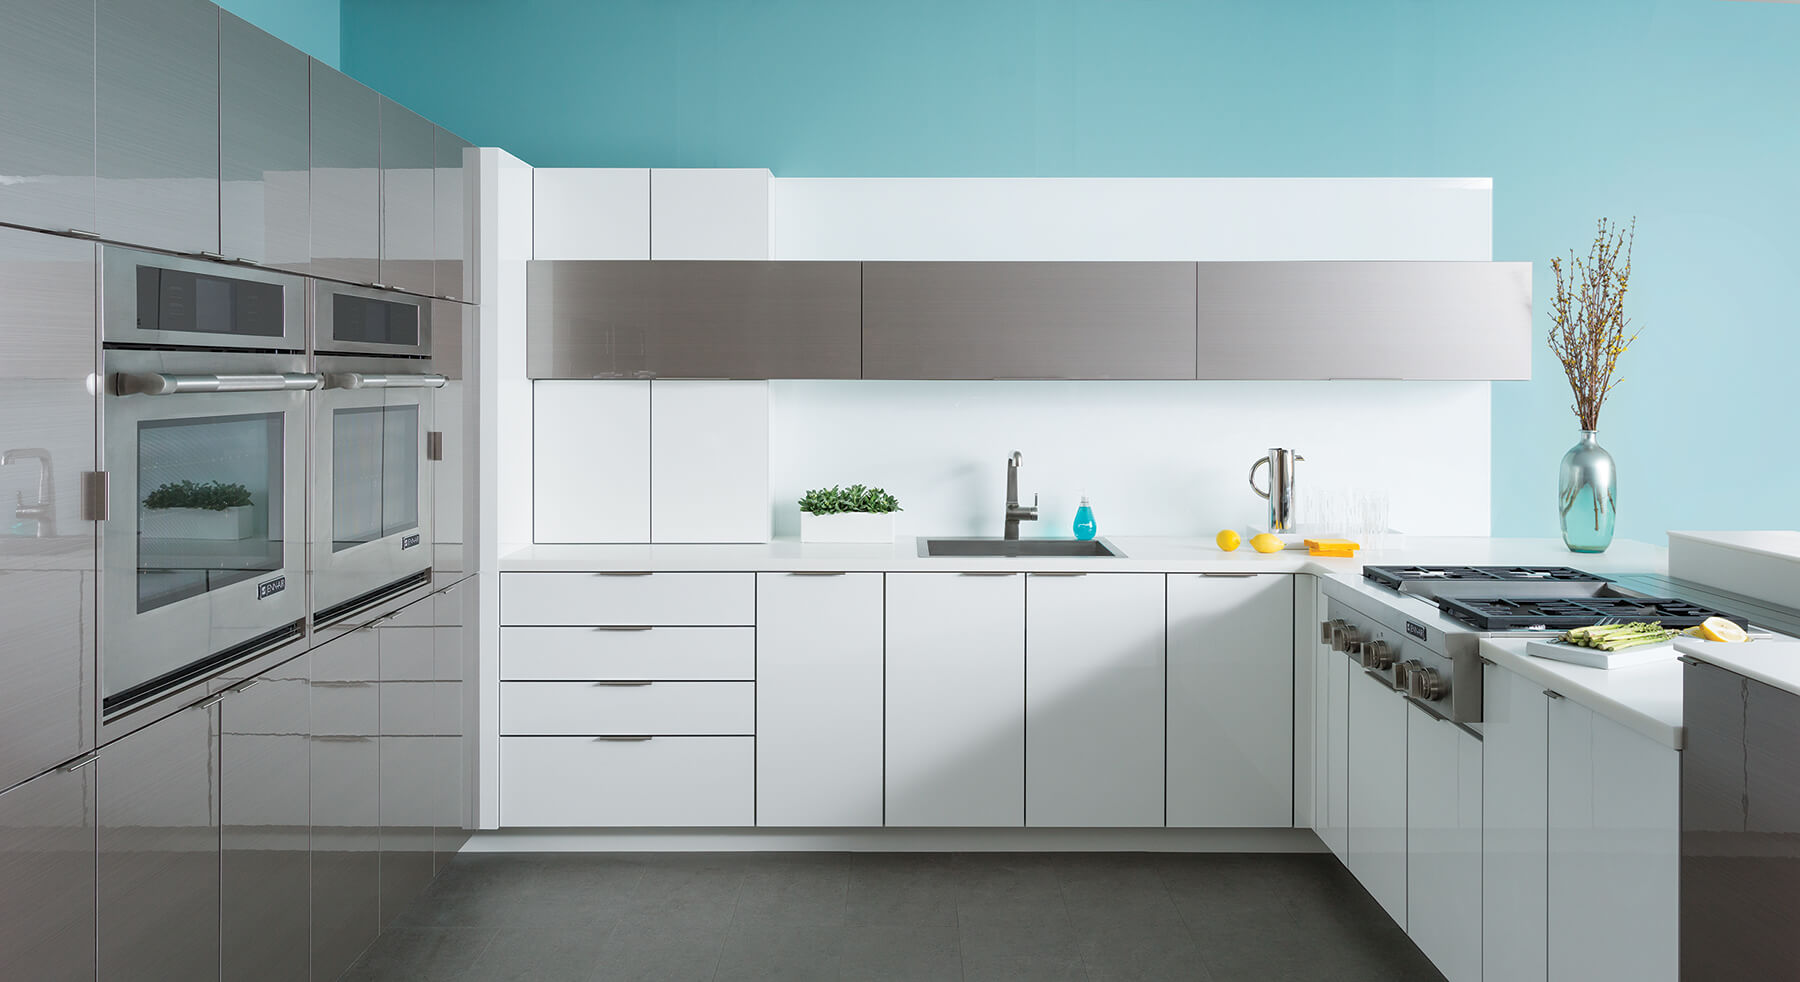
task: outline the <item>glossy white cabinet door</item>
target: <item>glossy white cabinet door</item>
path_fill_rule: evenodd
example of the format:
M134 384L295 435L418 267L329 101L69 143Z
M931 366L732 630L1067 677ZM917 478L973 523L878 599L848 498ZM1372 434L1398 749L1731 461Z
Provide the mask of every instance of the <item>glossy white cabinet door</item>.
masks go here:
M597 740L587 737L519 737L500 738L499 764L502 777L499 796L499 815L501 827L747 827L755 824L754 738L749 736L700 736Z
M883 822L883 575L878 573L815 575L764 572L757 577L757 681L756 685L757 825L767 827L880 827Z
M1320 837L1342 862L1348 863L1349 753L1348 709L1350 675L1357 670L1346 655L1331 650L1329 644L1319 645L1320 686L1324 701L1324 727L1322 759L1325 770Z
M1293 719L1293 575L1265 574L1243 577L1172 574L1167 577L1167 824L1171 827L1291 827L1293 823L1294 732Z
M650 541L650 415L651 409L650 382L638 380L546 381L534 382L533 472L534 540L540 543L629 543Z
M1161 827L1164 823L1164 737L1165 577L1158 574L1028 575L1026 583L1026 792L1026 822L1033 827Z
M1479 982L1482 978L1482 741L1449 722L1408 703L1406 871L1407 933L1450 982Z
M763 168L657 169L650 171L651 240L650 258L661 260L762 260L772 258L771 172Z
M688 543L767 542L772 534L769 485L769 390L767 381L693 380L658 380L651 383L651 542Z
M1483 945L1484 978L1528 982L1546 979L1547 817L1548 701L1540 687L1498 666L1487 665L1483 674L1483 787L1482 912L1484 937L1504 942Z
M1548 864L1548 977L1555 982L1604 979L1656 982L1678 978L1679 900L1679 753L1564 698L1549 700Z
M533 186L533 258L581 260L645 260L650 258L650 171L643 168L538 168L531 170Z
M886 699L885 744L886 825L902 827L1020 827L1024 825L1025 771L1025 577L1021 574L986 576L946 573L886 575Z
M1406 879L1407 734L1409 709L1405 699L1361 670L1351 670L1348 685L1348 820L1346 865L1397 924L1406 927Z

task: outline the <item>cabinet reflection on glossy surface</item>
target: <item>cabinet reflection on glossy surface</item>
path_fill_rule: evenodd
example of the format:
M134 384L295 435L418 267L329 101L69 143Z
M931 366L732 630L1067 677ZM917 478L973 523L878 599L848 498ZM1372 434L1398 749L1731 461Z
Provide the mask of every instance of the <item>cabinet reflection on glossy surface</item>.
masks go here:
M220 764L222 979L246 982L304 982L308 978L310 950L310 769L309 659L304 654L251 680L236 681L238 687L221 705Z
M91 764L78 769L54 771L0 794L0 961L6 977L37 982L91 982L95 977L95 771Z
M0 34L0 92L9 94L0 103L0 173L10 177L0 183L0 222L57 230L94 230L94 127L95 5L93 0L0 0L0 22L7 26ZM31 98L16 98L14 93L31 93Z
M434 295L436 262L435 219L436 128L428 121L385 96L380 101L381 126L380 133L381 194L382 208L380 281L392 288L423 295Z
M380 270L381 159L379 95L324 63L311 61L311 131L310 154L311 178L311 262L309 271L314 275L365 284L378 282Z
M434 873L433 830L436 819L434 787L442 778L434 764L439 742L434 730L438 715L434 712L437 627L423 626L380 627L373 632L379 637L380 797L380 917L384 926L428 885ZM428 598L412 606L434 610L436 600Z
M221 255L303 272L309 257L310 232L309 58L229 12L220 13L219 68L220 209Z
M380 852L379 642L376 630L354 630L312 650L310 783L312 808L312 977L320 982L336 979L379 932Z

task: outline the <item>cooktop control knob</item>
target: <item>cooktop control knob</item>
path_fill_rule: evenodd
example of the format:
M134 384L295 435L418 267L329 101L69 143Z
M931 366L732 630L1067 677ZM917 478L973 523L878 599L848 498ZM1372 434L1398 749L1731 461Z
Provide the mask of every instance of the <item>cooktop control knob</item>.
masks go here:
M1361 647L1360 658L1361 665L1365 668L1384 671L1391 667L1394 662L1390 647L1386 641L1378 639L1367 642Z
M1439 671L1434 668L1422 667L1409 672L1408 681L1408 691L1411 696L1428 701L1436 701L1442 699L1446 693L1445 687Z
M1408 659L1395 664L1395 688L1400 691L1409 691L1411 674L1423 667L1421 662L1417 659Z
M1334 651L1349 652L1352 644L1361 644L1363 639L1361 633L1357 628L1350 626L1345 626L1335 629L1332 645Z
M1346 622L1341 618L1335 618L1321 622L1321 631L1320 644L1333 644L1336 632L1346 626Z

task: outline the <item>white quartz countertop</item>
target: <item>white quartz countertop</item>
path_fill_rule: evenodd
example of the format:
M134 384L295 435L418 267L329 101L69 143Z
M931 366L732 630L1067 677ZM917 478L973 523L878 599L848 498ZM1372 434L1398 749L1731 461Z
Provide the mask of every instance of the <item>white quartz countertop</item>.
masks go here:
M1676 650L1691 657L1795 694L1800 694L1800 640L1753 639L1750 643L1722 643L1693 639L1684 639L1675 643Z
M1480 643L1480 654L1497 665L1675 750L1683 746L1683 676L1681 663L1674 657L1650 664L1614 669L1591 668L1527 655L1526 650L1529 639L1521 637L1485 638Z

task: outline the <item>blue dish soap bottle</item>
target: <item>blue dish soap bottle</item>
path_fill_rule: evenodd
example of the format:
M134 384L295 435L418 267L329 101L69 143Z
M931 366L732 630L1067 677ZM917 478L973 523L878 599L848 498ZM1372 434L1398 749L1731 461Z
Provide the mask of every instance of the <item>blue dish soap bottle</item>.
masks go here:
M1097 527L1093 511L1088 497L1083 495L1073 523L1073 529L1076 539L1085 541L1094 539L1097 533Z

